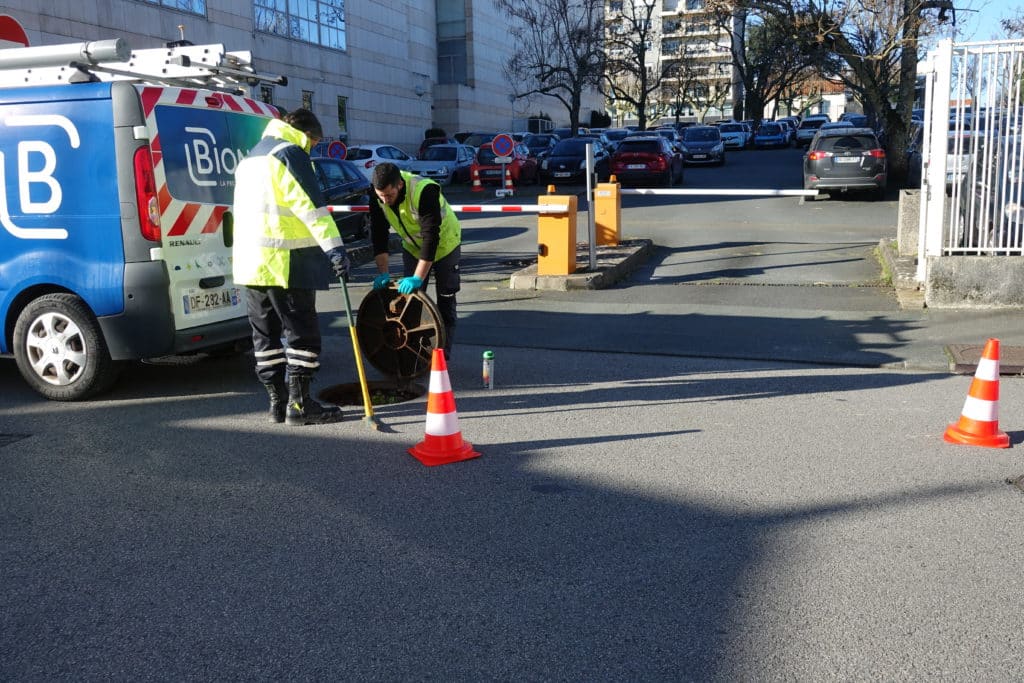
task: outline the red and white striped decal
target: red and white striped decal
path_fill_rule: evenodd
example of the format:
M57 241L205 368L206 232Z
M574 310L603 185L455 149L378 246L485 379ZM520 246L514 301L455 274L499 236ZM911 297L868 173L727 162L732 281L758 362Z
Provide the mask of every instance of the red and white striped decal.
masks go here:
M159 134L154 134L150 142L156 180L159 206L163 231L166 236L181 236L187 234L204 234L215 233L221 228L223 215L230 207L183 201L172 197L168 189ZM216 109L224 108L234 112L249 113L278 118L278 112L273 106L245 97L226 93L202 91L196 89L155 86L144 86L141 91L143 110L151 131L156 131L156 126L153 117L156 106L163 104L182 106L204 106Z
M528 204L524 205L449 205L454 212L480 213L484 212L503 213L568 213L568 205L551 205ZM328 210L332 212L367 212L370 208L366 205L328 205Z

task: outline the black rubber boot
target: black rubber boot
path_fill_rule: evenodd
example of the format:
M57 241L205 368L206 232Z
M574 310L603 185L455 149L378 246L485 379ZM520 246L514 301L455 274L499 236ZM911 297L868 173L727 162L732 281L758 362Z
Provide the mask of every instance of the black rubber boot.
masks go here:
M285 420L286 406L288 395L288 390L284 379L275 379L274 383L265 383L264 385L269 397L269 405L268 420L272 423L283 423Z
M341 421L343 417L341 409L336 406L325 406L310 397L309 392L311 378L307 376L289 376L288 381L289 395L285 421L289 426L332 423Z

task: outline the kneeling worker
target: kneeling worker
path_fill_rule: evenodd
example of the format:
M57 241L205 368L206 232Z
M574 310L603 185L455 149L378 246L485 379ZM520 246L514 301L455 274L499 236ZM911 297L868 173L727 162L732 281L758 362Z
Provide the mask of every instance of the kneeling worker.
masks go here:
M260 141L242 161L235 172L233 271L235 283L246 286L245 294L256 359L256 374L269 393L271 422L301 425L337 422L343 418L340 407L325 406L309 397L310 383L320 364L321 338L316 308L316 290L328 290L331 270L336 278L347 280L351 266L338 229L325 205L308 152L323 136L321 124L310 110L298 109L269 122Z
M435 279L436 304L446 330L445 357L450 355L457 320L456 295L460 288L461 228L457 218L442 194L437 182L400 170L394 163L384 162L374 168L372 180L374 191L369 204L373 250L379 275L373 281L374 290L387 287L390 281L388 246L389 228L393 228L401 238L403 251L403 277L396 286L401 294L409 294L417 290L425 291L431 271Z

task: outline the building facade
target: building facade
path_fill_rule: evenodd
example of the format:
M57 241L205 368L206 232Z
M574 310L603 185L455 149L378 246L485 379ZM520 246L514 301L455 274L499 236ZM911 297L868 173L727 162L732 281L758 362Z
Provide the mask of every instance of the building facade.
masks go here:
M504 130L520 127L528 116L543 109L560 123L568 123L568 116L555 101L539 102L514 98L515 87L504 79L503 64L512 50L505 21L490 0L243 0L52 0L43 11L38 0L8 0L3 10L23 25L32 46L122 38L133 48L153 48L182 38L196 44L220 43L229 51L250 51L256 71L287 76L287 85L263 86L253 95L288 110L304 106L316 112L328 137L342 139L350 144L388 142L414 152L426 129L439 126L450 134L465 130Z

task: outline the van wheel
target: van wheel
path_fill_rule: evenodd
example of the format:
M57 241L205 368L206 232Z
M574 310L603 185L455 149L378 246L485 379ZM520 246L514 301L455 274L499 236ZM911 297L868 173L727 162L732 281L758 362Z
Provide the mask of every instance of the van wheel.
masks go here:
M97 321L83 301L77 296L61 293L45 295L31 302L19 315L14 330L14 352L19 372L34 390L51 400L72 401L85 399L110 387L117 378L119 366L111 359Z

